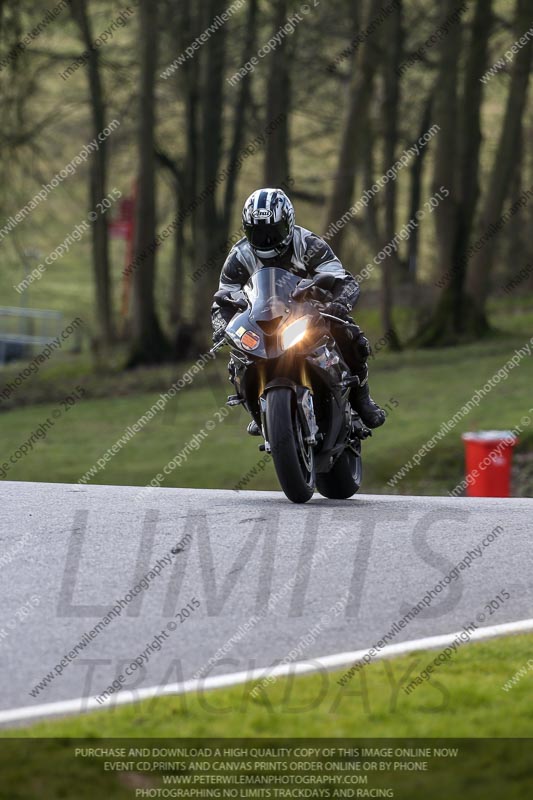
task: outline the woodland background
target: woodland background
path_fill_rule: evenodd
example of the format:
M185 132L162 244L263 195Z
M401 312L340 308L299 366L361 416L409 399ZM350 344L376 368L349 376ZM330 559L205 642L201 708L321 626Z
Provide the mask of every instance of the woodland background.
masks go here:
M476 0L472 2L409 0L386 2L312 1L303 13L301 3L290 0L201 0L141 0L132 4L81 0L64 3L56 18L22 50L16 46L47 14L41 3L0 1L1 72L1 218L14 214L76 153L116 118L121 124L92 157L1 243L3 303L18 305L10 289L34 258L52 251L75 225L86 206L90 211L116 186L125 196L138 186L135 256L142 259L131 271L133 290L127 326L119 318L123 263L122 244L111 244L106 227L116 208L94 221L90 240L74 248L30 290L32 304L77 311L79 301L90 307L92 340L106 346L126 336L134 363L190 356L207 345L209 303L229 241L239 234L241 201L257 186L285 184L294 200L299 222L322 234L433 124L441 128L429 145L329 241L355 275L443 184L451 193L383 265L375 269L366 288L379 291L383 331L394 331L396 343L436 345L486 335L491 323L486 303L492 292L526 267L533 254L533 203L526 202L491 242L465 261L468 249L533 182L532 109L528 96L533 37L507 61L503 54L533 26L529 0ZM405 328L395 317L395 305L407 296L419 313ZM259 60L256 53L292 19L294 31L280 34L272 51ZM172 72L167 69L205 32L204 41ZM238 81L229 79L256 55L257 65ZM154 253L147 253L163 228L173 228ZM501 58L504 66L483 82L480 78ZM243 152L262 133L264 141L243 157ZM100 37L123 14L103 43ZM444 288L434 286L445 275Z

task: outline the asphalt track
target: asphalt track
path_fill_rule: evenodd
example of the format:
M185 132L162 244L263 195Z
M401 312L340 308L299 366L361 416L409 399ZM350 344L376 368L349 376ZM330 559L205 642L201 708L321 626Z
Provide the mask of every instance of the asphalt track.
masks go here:
M380 656L427 646L440 647L472 621L477 627L472 639L533 628L533 499L480 499L358 495L350 501L327 501L317 495L305 506L291 505L281 493L172 489L1 482L0 487L0 575L2 591L0 614L0 724L9 725L43 716L101 707L96 699L122 674L121 688L103 703L126 702L158 693L241 682L284 660L278 674L346 666L390 633ZM400 626L399 621L421 601L424 607ZM122 599L120 614L109 619L106 614ZM35 688L49 672L54 675L40 690Z

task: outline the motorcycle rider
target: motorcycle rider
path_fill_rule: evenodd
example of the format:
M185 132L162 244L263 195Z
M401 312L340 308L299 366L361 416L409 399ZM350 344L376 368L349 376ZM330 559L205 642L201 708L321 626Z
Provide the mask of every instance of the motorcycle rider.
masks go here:
M282 189L264 188L253 192L244 203L242 218L245 237L238 241L228 254L220 275L219 290L237 292L246 284L252 274L263 267L273 266L285 269L302 278L310 278L319 273L333 274L336 279L333 290L333 299L323 311L351 322L350 313L360 294L359 286L351 274L346 271L325 240L306 229L296 225L293 204ZM371 352L369 342L359 327L353 323L349 327L332 322L331 329L344 359L353 374L359 376L360 386L351 389L350 403L367 427L376 428L383 424L386 417L385 413L370 397L367 359ZM233 309L220 306L215 299L212 308L213 341L217 343L223 338L225 329L235 313ZM261 435L256 422L250 422L248 432L252 435Z

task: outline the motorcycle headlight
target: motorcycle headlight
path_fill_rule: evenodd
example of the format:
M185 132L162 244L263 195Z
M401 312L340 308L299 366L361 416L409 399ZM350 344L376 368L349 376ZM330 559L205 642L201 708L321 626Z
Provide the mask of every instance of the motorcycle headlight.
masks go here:
M303 339L306 333L308 325L308 317L303 317L288 325L283 331L281 337L283 349L287 350L292 347Z

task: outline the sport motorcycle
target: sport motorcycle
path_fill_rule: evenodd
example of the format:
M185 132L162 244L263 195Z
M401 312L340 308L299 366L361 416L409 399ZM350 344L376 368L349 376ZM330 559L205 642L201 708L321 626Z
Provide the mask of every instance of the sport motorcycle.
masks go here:
M219 306L232 309L235 313L225 330L223 339L212 348L213 353L225 346L231 347L229 371L236 393L228 398L228 406L244 405L260 429L264 440L259 449L271 455L281 488L289 500L295 503L306 503L316 490L327 499L347 499L359 490L362 478L361 441L372 434L351 406L349 398L351 388L359 385L359 379L351 374L331 331L332 324L351 325L347 321L329 314L324 310L332 299L335 276L325 273L303 280L285 269L270 267L257 270L240 291L220 290L215 296Z

